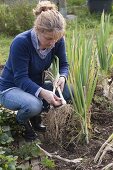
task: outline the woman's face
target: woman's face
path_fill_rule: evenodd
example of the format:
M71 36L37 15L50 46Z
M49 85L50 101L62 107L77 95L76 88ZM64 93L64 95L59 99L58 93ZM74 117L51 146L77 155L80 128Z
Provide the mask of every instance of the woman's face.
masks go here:
M44 48L49 48L55 44L58 40L59 39L55 39L54 33L55 34L54 32L46 32L44 33L40 33L38 34L38 38L40 43L40 47L43 49Z

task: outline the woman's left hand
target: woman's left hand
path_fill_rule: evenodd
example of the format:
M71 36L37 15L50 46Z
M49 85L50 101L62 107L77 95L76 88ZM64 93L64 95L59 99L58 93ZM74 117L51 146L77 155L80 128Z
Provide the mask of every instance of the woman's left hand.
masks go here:
M59 87L60 87L61 91L63 92L64 87L65 83L65 77L61 76L62 77L58 77L60 78L54 81L56 82L52 83L54 84L56 88Z

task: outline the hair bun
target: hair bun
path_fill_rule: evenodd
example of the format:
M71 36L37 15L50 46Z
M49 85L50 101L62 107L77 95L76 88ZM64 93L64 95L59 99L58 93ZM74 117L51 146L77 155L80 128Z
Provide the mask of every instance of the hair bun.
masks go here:
M33 12L35 16L37 16L41 14L41 12L44 12L48 10L58 10L57 6L53 3L52 3L49 1L42 1L38 3L35 9L33 9Z

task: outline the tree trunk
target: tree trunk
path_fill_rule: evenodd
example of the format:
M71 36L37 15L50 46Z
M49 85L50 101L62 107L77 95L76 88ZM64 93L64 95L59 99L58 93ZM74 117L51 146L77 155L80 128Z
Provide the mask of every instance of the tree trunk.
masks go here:
M64 17L66 17L67 13L67 7L66 0L59 0L59 10Z
M51 0L51 2L54 2L58 7L59 12L65 17L67 16L67 5L66 0ZM44 0L42 0L42 1L43 1Z

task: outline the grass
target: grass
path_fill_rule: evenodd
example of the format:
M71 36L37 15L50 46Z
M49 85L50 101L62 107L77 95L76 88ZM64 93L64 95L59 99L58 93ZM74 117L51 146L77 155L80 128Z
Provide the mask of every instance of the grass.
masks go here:
M68 7L69 6L78 5L82 5L86 3L86 1L84 0L75 0L77 1L73 0L67 0Z
M94 28L98 27L99 23L100 23L101 15L99 14L90 14L89 9L88 11L87 5L83 5L85 6L72 6L68 8L68 14L73 14L77 17L76 18L78 25L78 27L84 28L84 24L86 28L90 30L90 29L94 29Z
M10 45L12 41L13 37L7 37L7 36L2 34L1 36L0 34L0 65L3 64L1 65L5 64L6 60L7 60L9 51Z

